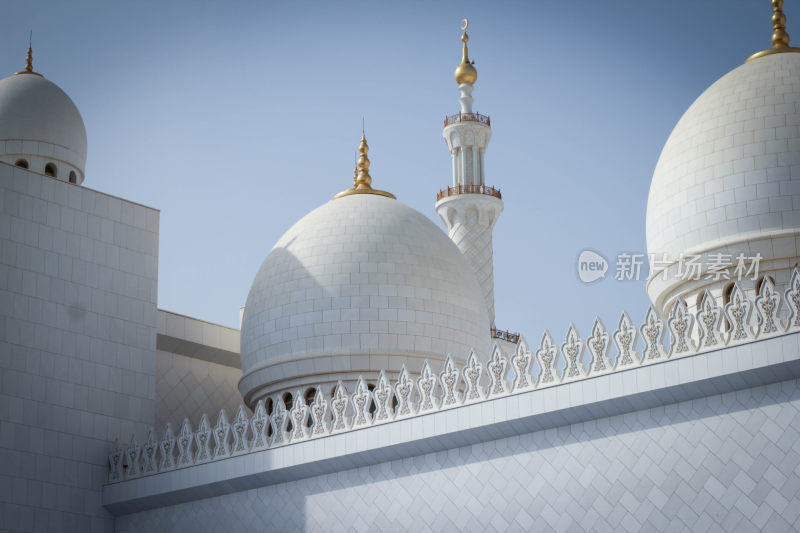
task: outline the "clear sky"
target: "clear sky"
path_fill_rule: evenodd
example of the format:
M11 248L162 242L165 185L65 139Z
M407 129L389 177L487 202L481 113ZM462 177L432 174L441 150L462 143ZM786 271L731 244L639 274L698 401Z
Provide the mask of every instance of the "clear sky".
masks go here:
M86 123L89 149L85 186L161 209L158 307L234 327L256 271L275 242L296 220L352 184L353 159L365 116L373 183L442 225L434 211L435 193L450 183L451 163L441 132L443 116L459 111L453 71L460 60L460 20L470 18L470 54L479 73L474 93L476 110L492 117L493 136L486 155L486 182L502 188L505 209L494 232L497 327L522 332L534 345L546 327L560 340L571 321L587 336L596 315L611 329L624 308L640 323L648 302L643 281L614 281L614 263L619 252L645 253L645 212L651 176L664 142L683 112L706 87L757 51L771 46L770 0L575 0L571 2L406 1L396 2L132 1L0 1L0 72L10 74L23 68L29 30L33 30L35 69L62 87L76 103ZM600 252L612 262L607 278L592 285L581 284L576 275L576 256L586 247ZM800 40L800 0L786 0L787 30Z

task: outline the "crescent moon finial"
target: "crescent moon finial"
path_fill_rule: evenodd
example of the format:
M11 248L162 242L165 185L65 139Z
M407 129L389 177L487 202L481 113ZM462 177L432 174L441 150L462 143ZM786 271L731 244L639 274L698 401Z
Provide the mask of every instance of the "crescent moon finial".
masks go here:
M462 22L462 28L461 26L462 31L466 31L466 30L468 27L468 19L464 18Z

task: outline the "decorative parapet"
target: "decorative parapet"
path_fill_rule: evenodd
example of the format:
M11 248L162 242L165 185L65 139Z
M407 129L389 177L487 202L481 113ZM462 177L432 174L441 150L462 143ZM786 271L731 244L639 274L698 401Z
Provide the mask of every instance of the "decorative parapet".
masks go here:
M263 401L259 401L251 418L241 405L230 423L225 410L220 411L213 428L204 414L195 431L185 418L177 437L169 423L158 436L151 428L142 447L134 435L125 449L116 440L109 456L109 483L113 483L319 438L364 427L381 425L512 395L534 393L538 390L711 351L723 347L743 344L800 330L800 271L795 268L787 291L782 296L767 277L752 302L738 286L733 289L730 302L722 308L707 294L694 317L683 301L676 302L666 321L650 306L639 329L624 311L614 332L609 332L600 320L596 318L590 337L583 339L574 325L570 326L562 344L557 344L546 330L537 348L531 350L522 336L512 356L507 359L496 344L488 361L481 363L474 352L470 354L464 367L459 369L449 356L438 374L426 362L415 380L404 366L393 386L382 371L373 390L361 377L351 394L341 382L330 399L318 391L309 406L299 391L290 411L279 399L271 415L267 414ZM782 317L780 311L785 301L789 316ZM612 340L617 349L613 359L609 356ZM667 330L672 341L668 347L664 342ZM642 338L641 352L637 351L639 333ZM699 330L695 337L692 329L696 323Z
M494 197L499 199L503 199L499 188L482 185L467 184L465 185L458 185L454 187L448 187L439 191L436 198L437 202L447 197L465 194L481 194Z
M444 127L463 122L476 122L490 126L491 124L490 117L488 116L477 113L459 113L452 115L446 116L444 122Z

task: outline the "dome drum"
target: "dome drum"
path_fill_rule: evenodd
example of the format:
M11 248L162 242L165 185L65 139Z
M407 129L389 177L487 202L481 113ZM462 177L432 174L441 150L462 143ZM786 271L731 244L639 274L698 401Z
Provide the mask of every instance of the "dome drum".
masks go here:
M84 180L84 173L82 169L85 164L75 153L63 147L37 141L28 141L12 140L4 141L0 140L0 161L17 166L19 162L24 161L27 165L27 169L41 174L51 175L46 170L48 165L52 165L56 170L53 176L64 181L70 181L70 174L75 177L74 183L81 184Z
M384 354L372 355L341 351L337 354L314 355L298 360L291 360L262 367L252 371L240 381L239 389L249 391L243 398L246 405L253 407L260 399L280 397L287 392L294 395L297 390L305 391L311 388L321 388L325 391L332 391L340 380L349 391L353 391L361 375L369 383L376 383L382 370L390 381L396 381L403 364L413 376L419 374L426 359L436 371L443 366L446 357L433 354L423 357L416 353L400 354L388 356ZM459 357L451 357L458 364L464 364L467 354L459 354Z
M683 298L693 313L696 309L699 300L707 289L720 303L726 303L722 292L734 282L738 283L748 297L755 300L755 287L758 281L766 276L771 277L778 287L788 286L791 271L797 263L800 256L800 231L777 232L772 235L753 236L745 240L723 244L701 254L684 254L686 258L695 255L701 256L695 262L702 267L696 276L686 276L688 267L677 260L665 267L657 269L647 281L647 291L657 311L668 317L677 297ZM713 272L709 272L709 266L718 262L720 257L728 259L725 274L715 281ZM747 270L740 278L734 274L740 255L745 258ZM749 270L757 262L757 269ZM761 258L754 262L755 257Z

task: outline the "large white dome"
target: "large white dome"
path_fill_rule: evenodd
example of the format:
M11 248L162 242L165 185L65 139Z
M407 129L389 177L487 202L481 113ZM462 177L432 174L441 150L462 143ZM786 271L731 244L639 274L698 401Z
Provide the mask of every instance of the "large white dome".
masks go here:
M675 262L681 254L744 253L751 256L759 252L766 259L761 267L779 269L798 255L796 238L800 226L800 53L780 53L751 60L722 77L704 92L689 108L675 127L662 151L653 176L647 207L647 251L660 259L664 253ZM703 283L687 283L674 279L674 266L653 265L647 291L662 312L679 296L702 289Z
M239 388L246 402L252 405L256 400L274 392L356 379L359 374L374 379L382 368L395 373L405 363L411 371L418 371L423 361L442 362L448 353L463 361L473 347L480 355L489 353L489 321L485 301L474 275L460 251L434 223L418 212L396 200L374 194L356 194L332 200L303 217L278 242L262 264L251 287L243 316L241 352L243 375Z
M78 109L68 95L52 82L36 74L30 73L21 73L0 80L0 155L41 157L59 163L66 163L67 167L78 171L80 175L78 183L83 180L87 151L87 138L84 123ZM43 173L43 169L30 168Z

